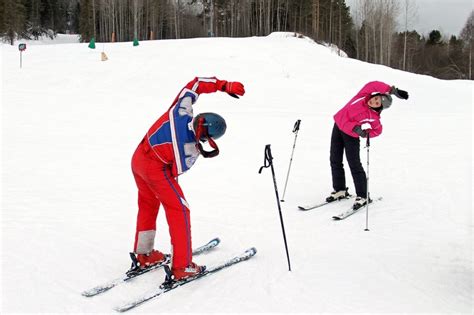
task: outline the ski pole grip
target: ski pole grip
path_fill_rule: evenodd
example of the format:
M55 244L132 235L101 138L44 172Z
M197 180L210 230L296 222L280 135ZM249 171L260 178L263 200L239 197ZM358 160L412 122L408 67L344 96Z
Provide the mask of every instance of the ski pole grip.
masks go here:
M264 165L259 169L259 173L260 175L263 169L263 168L267 168L272 164L272 160L273 158L271 154L270 144L269 144L265 146L264 159Z
M299 132L299 129L301 121L299 118L295 123L293 130L293 133L297 132L298 130Z
M270 146L271 146L269 143L267 146L266 144L265 151L265 156L266 160L270 163L268 164L272 164L272 161L273 159Z
M368 132L367 134L366 147L370 147L370 135Z

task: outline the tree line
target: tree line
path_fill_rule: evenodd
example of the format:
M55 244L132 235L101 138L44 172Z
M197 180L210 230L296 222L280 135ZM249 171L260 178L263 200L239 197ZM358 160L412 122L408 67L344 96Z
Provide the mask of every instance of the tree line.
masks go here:
M307 36L318 42L336 45L351 57L368 62L386 65L395 68L445 79L472 79L472 31L474 20L472 12L460 34L446 38L437 30L433 30L426 36L410 29L416 9L412 0L357 0L352 12L344 0L64 0L1 0L0 5L0 37L13 45L14 41L21 38L36 39L46 35L52 38L58 33L79 34L82 41L87 42L93 38L100 42L117 42L137 40L175 39L212 36L221 37L235 37L264 36L277 31L293 32Z

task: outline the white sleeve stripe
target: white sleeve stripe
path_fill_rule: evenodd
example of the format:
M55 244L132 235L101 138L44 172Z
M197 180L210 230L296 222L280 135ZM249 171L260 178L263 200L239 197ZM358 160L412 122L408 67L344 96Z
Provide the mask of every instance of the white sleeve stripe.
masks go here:
M211 82L216 83L217 81L216 79L212 78L206 78L200 77L199 76L198 81L207 82Z
M365 98L366 97L362 97L360 98L355 100L350 104L352 105L356 103Z
M197 89L197 84L196 86L197 82L195 85L195 88L193 85L193 90L190 90L186 88L183 89L180 94L178 98L180 99L181 98L188 92L194 95L195 97L193 104L197 99L199 95L194 91Z
M193 85L193 91L196 91L199 85L199 82L209 82L216 83L217 81L216 79L212 78L207 78L199 77L197 82Z
M181 160L177 141L175 124L174 119L174 115L173 115L176 105L174 105L169 111L169 117L171 133L172 140L173 146L173 151L175 156L175 160L177 168L177 173L178 175L182 173L183 173L181 162Z

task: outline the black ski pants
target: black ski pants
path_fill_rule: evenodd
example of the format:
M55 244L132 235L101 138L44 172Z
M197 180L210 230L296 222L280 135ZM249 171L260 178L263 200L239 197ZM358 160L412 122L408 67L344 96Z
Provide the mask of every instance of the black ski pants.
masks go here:
M346 186L345 174L343 162L343 154L345 149L346 158L350 168L356 191L357 196L366 198L367 192L366 174L360 160L360 142L359 138L355 138L346 134L338 128L336 124L334 124L331 138L330 155L330 162L332 174L333 189L336 191L345 190Z

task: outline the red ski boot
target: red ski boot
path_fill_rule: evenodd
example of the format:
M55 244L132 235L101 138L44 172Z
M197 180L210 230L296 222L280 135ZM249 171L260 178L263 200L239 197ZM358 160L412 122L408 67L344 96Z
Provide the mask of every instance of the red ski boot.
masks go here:
M195 276L205 271L206 267L207 266L198 266L197 264L193 263L190 266L181 268L172 268L172 272L174 276L174 280L177 281L185 279L191 277Z
M146 254L139 254L137 255L137 259L139 263L139 267L142 269L150 266L164 262L166 260L166 256L161 252L157 250L152 250L150 253Z

